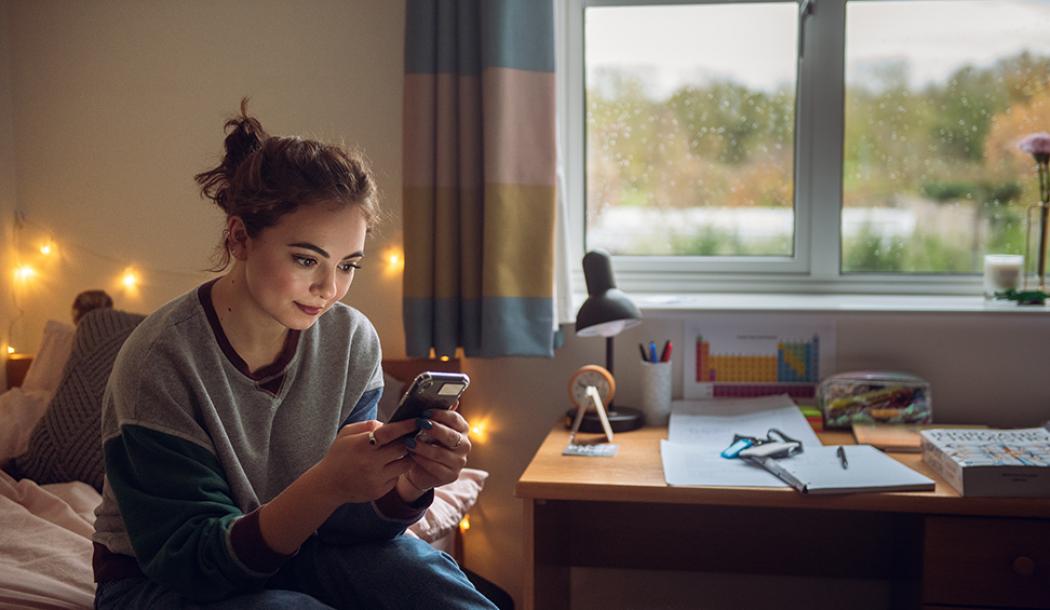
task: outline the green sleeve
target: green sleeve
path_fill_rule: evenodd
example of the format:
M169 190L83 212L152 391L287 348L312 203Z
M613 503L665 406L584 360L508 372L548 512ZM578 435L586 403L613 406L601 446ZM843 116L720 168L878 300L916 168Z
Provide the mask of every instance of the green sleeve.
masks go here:
M257 588L272 574L253 570L238 559L230 542L231 527L243 513L235 503L218 459L203 447L172 435L136 425L123 425L120 434L107 441L104 448L107 478L117 500L126 529L141 569L150 578L195 601L208 601L223 598L238 591Z

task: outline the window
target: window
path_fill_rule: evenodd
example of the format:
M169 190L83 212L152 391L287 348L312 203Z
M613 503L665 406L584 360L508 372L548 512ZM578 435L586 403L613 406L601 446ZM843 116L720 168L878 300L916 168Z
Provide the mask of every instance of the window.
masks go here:
M563 6L562 116L572 230L589 248L602 247L615 255L618 279L626 289L656 291L701 289L743 291L975 293L984 253L1023 253L1025 211L1037 186L1031 162L1013 143L1027 133L1050 129L1050 40L1041 27L1050 22L1050 0L853 0L700 2L601 0L565 0Z

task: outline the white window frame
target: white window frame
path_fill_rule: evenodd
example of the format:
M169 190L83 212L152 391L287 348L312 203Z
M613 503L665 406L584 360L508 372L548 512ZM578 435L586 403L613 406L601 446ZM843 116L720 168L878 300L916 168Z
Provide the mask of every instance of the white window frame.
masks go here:
M789 257L726 257L614 256L617 282L622 289L637 293L715 292L844 294L855 293L892 294L978 294L981 289L980 275L839 273L844 121L846 0L809 0L809 11L800 28L802 58L798 63L795 140L795 231L794 255ZM559 144L565 155L564 162L570 239L585 245L585 184L584 11L587 7L659 5L780 1L776 0L555 0L556 13ZM579 264L573 263L573 286L579 290L584 284Z

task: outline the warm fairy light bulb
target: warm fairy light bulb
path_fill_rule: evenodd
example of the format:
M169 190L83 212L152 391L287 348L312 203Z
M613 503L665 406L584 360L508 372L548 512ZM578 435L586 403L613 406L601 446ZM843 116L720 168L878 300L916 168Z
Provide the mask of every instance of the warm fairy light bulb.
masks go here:
M447 362L450 360L449 356L445 355L441 355L443 356L440 356L439 360L443 362Z
M459 529L461 533L467 532L471 527L469 514L465 514L459 523Z
M405 265L403 251L399 248L395 247L391 247L386 249L383 256L387 264L387 271L391 273L398 273L403 271Z
M41 254L45 255L49 255L54 252L54 248L53 244L49 242L41 246L40 249Z
M16 268L15 273L16 279L20 280L25 281L33 277L36 273L32 267L28 265L23 265Z
M483 419L475 422L470 429L470 435L471 439L477 442L482 443L486 442L488 437L488 419Z
M16 353L16 350L14 346L8 345L7 348L7 352L8 354L12 354Z
M121 278L121 283L125 288L129 289L133 289L137 287L139 280L138 275L132 270L128 270L124 272Z

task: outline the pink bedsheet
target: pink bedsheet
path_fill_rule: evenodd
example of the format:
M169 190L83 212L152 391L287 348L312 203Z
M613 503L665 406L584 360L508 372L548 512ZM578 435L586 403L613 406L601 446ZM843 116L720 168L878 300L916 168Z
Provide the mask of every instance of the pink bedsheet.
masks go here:
M93 608L94 590L91 562L94 509L102 499L91 486L78 482L41 486L28 479L16 481L0 470L0 608Z

